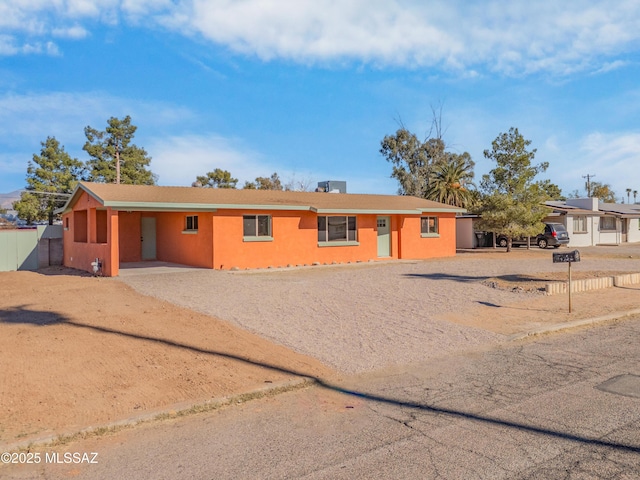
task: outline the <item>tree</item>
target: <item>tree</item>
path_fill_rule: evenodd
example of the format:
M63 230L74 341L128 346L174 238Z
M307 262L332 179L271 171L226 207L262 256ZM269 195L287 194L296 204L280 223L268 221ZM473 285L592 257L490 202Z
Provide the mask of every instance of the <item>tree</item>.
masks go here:
M425 141L420 141L415 134L411 133L403 126L393 135L385 136L381 143L380 153L393 165L391 177L397 179L400 185L398 192L401 195L410 195L440 201L444 198L466 202L470 196L464 193L466 189L465 185L472 185L474 163L468 153L458 154L447 151L447 146L442 137L441 107L438 112L432 107L433 118L430 130ZM433 187L429 184L434 181Z
M544 191L546 195L548 200L554 200L563 201L567 199L562 193L561 189L558 185L551 183L549 179L538 182L540 187Z
M616 194L611 188L609 184L604 184L600 182L591 182L591 191L592 197L597 198L602 202L607 203L616 203Z
M284 190L289 191L309 192L313 190L313 180L308 177L303 177L299 178L294 173L284 185Z
M579 190L575 189L568 195L568 198L581 198L581 196Z
M144 149L131 143L138 127L131 124L131 116L126 116L121 120L113 116L107 121L108 125L105 131L99 131L88 126L84 129L87 140L83 148L91 158L87 163L89 170L89 179L93 181L118 184L123 183L127 184L152 185L156 183L157 177L148 169L151 159Z
M273 173L270 177L257 177L254 182L246 181L242 189L274 190L284 190L280 179L277 173Z
M630 195L632 191L631 187L626 189L627 196L627 200L628 200L627 202L629 205L630 201Z
M451 155L450 160L437 163L432 169L425 194L425 198L450 205L466 208L472 205L474 200L474 196L472 192L468 187L473 185L473 162L469 154L465 153L461 155Z
M53 224L54 216L54 210L62 206L79 181L83 179L86 169L82 162L70 156L54 137L48 137L42 144L40 155L34 154L32 160L28 164L26 179L27 183L26 192L22 193L20 200L14 202L14 209L18 211L19 217L25 219L29 224L39 220L48 220L49 224Z
M396 179L400 185L398 193L402 195L410 195L424 198L428 187L429 178L431 174L433 166L441 160L445 149L444 142L438 138L429 138L422 143L415 135L403 127L396 131L395 135L385 136L381 143L380 153L393 165L391 177Z
M206 173L204 176L197 176L197 178L193 185L194 186L209 188L228 188L235 189L238 181L238 179L232 177L230 172L216 167L214 171Z
M550 210L542 204L549 198L545 191L546 182L534 182L534 178L549 167L546 162L533 167L531 163L535 156L536 148L528 152L527 147L531 144L531 140L525 140L516 127L512 127L509 132L500 134L492 143L492 150L484 150L484 157L496 161L497 167L484 175L481 183L482 203L476 212L481 214L479 225L482 229L507 236L507 252L511 251L513 237L522 236L534 236L543 231L544 227L542 221Z
M637 196L638 191L637 190L633 190L634 204L638 203L637 202L636 198Z
M32 225L35 221L43 219L41 204L37 197L32 193L22 191L20 200L13 202L13 209L16 210L18 217L26 221L28 225Z

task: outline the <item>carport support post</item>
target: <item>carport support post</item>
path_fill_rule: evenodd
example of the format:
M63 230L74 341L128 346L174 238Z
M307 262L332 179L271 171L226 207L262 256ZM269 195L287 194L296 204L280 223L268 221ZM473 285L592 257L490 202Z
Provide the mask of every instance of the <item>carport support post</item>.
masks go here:
M572 311L572 285L571 266L572 262L568 262L568 288L569 308L569 313L573 312Z

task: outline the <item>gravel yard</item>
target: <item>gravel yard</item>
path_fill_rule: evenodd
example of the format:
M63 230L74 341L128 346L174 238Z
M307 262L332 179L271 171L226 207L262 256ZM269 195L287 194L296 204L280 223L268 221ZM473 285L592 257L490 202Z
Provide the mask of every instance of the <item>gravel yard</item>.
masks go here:
M229 321L261 336L318 359L344 373L358 373L400 364L418 363L458 350L503 340L503 336L472 324L464 325L445 320L448 314L469 312L471 317L480 305L504 305L539 300L542 294L533 289L519 288L531 282L560 277L567 272L567 264L552 264L552 250L519 248L508 254L501 250L484 249L459 253L455 258L420 261L399 261L236 272L197 270L157 273L152 269L122 270L120 279L140 292ZM590 276L597 272L640 272L640 244L622 247L592 247L581 249L582 261L572 266L576 275Z

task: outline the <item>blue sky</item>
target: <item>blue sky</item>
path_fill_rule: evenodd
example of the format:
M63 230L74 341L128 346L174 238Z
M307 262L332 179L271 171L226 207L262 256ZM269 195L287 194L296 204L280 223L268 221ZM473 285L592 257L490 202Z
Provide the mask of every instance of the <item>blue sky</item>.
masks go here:
M147 149L160 185L190 185L194 178L216 168L227 169L242 182L277 172L283 180L310 183L326 180L346 180L350 193L396 193L398 184L389 177L392 168L379 153L380 141L402 124L422 138L429 132L433 108L442 105L444 139L453 151L468 151L476 163L476 180L493 167L482 155L500 133L516 126L537 150L535 161L551 164L545 175L568 194L577 189L584 193L584 174L611 185L621 201L627 188L640 191L640 7L636 0L560 2L445 0L43 0L0 0L0 193L24 188L27 163L48 136L55 136L72 156L86 161L84 126L105 129L107 118L129 115L138 127L134 143Z

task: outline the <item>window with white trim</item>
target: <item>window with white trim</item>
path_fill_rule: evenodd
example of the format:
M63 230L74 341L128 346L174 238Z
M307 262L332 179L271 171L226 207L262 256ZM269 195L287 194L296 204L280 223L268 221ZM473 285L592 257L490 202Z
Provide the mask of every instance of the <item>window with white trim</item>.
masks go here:
M357 227L356 216L318 216L318 242L357 242Z
M196 215L187 215L185 218L185 231L198 231L198 216Z
M261 237L268 238L272 237L271 220L271 215L243 215L243 236L246 238L256 238Z
M439 233L438 226L438 217L434 217L428 216L430 217L421 217L421 235L436 235Z
M600 217L600 231L616 231L616 218L612 216L604 216Z
M587 217L582 215L578 215L573 217L573 233L587 233Z

